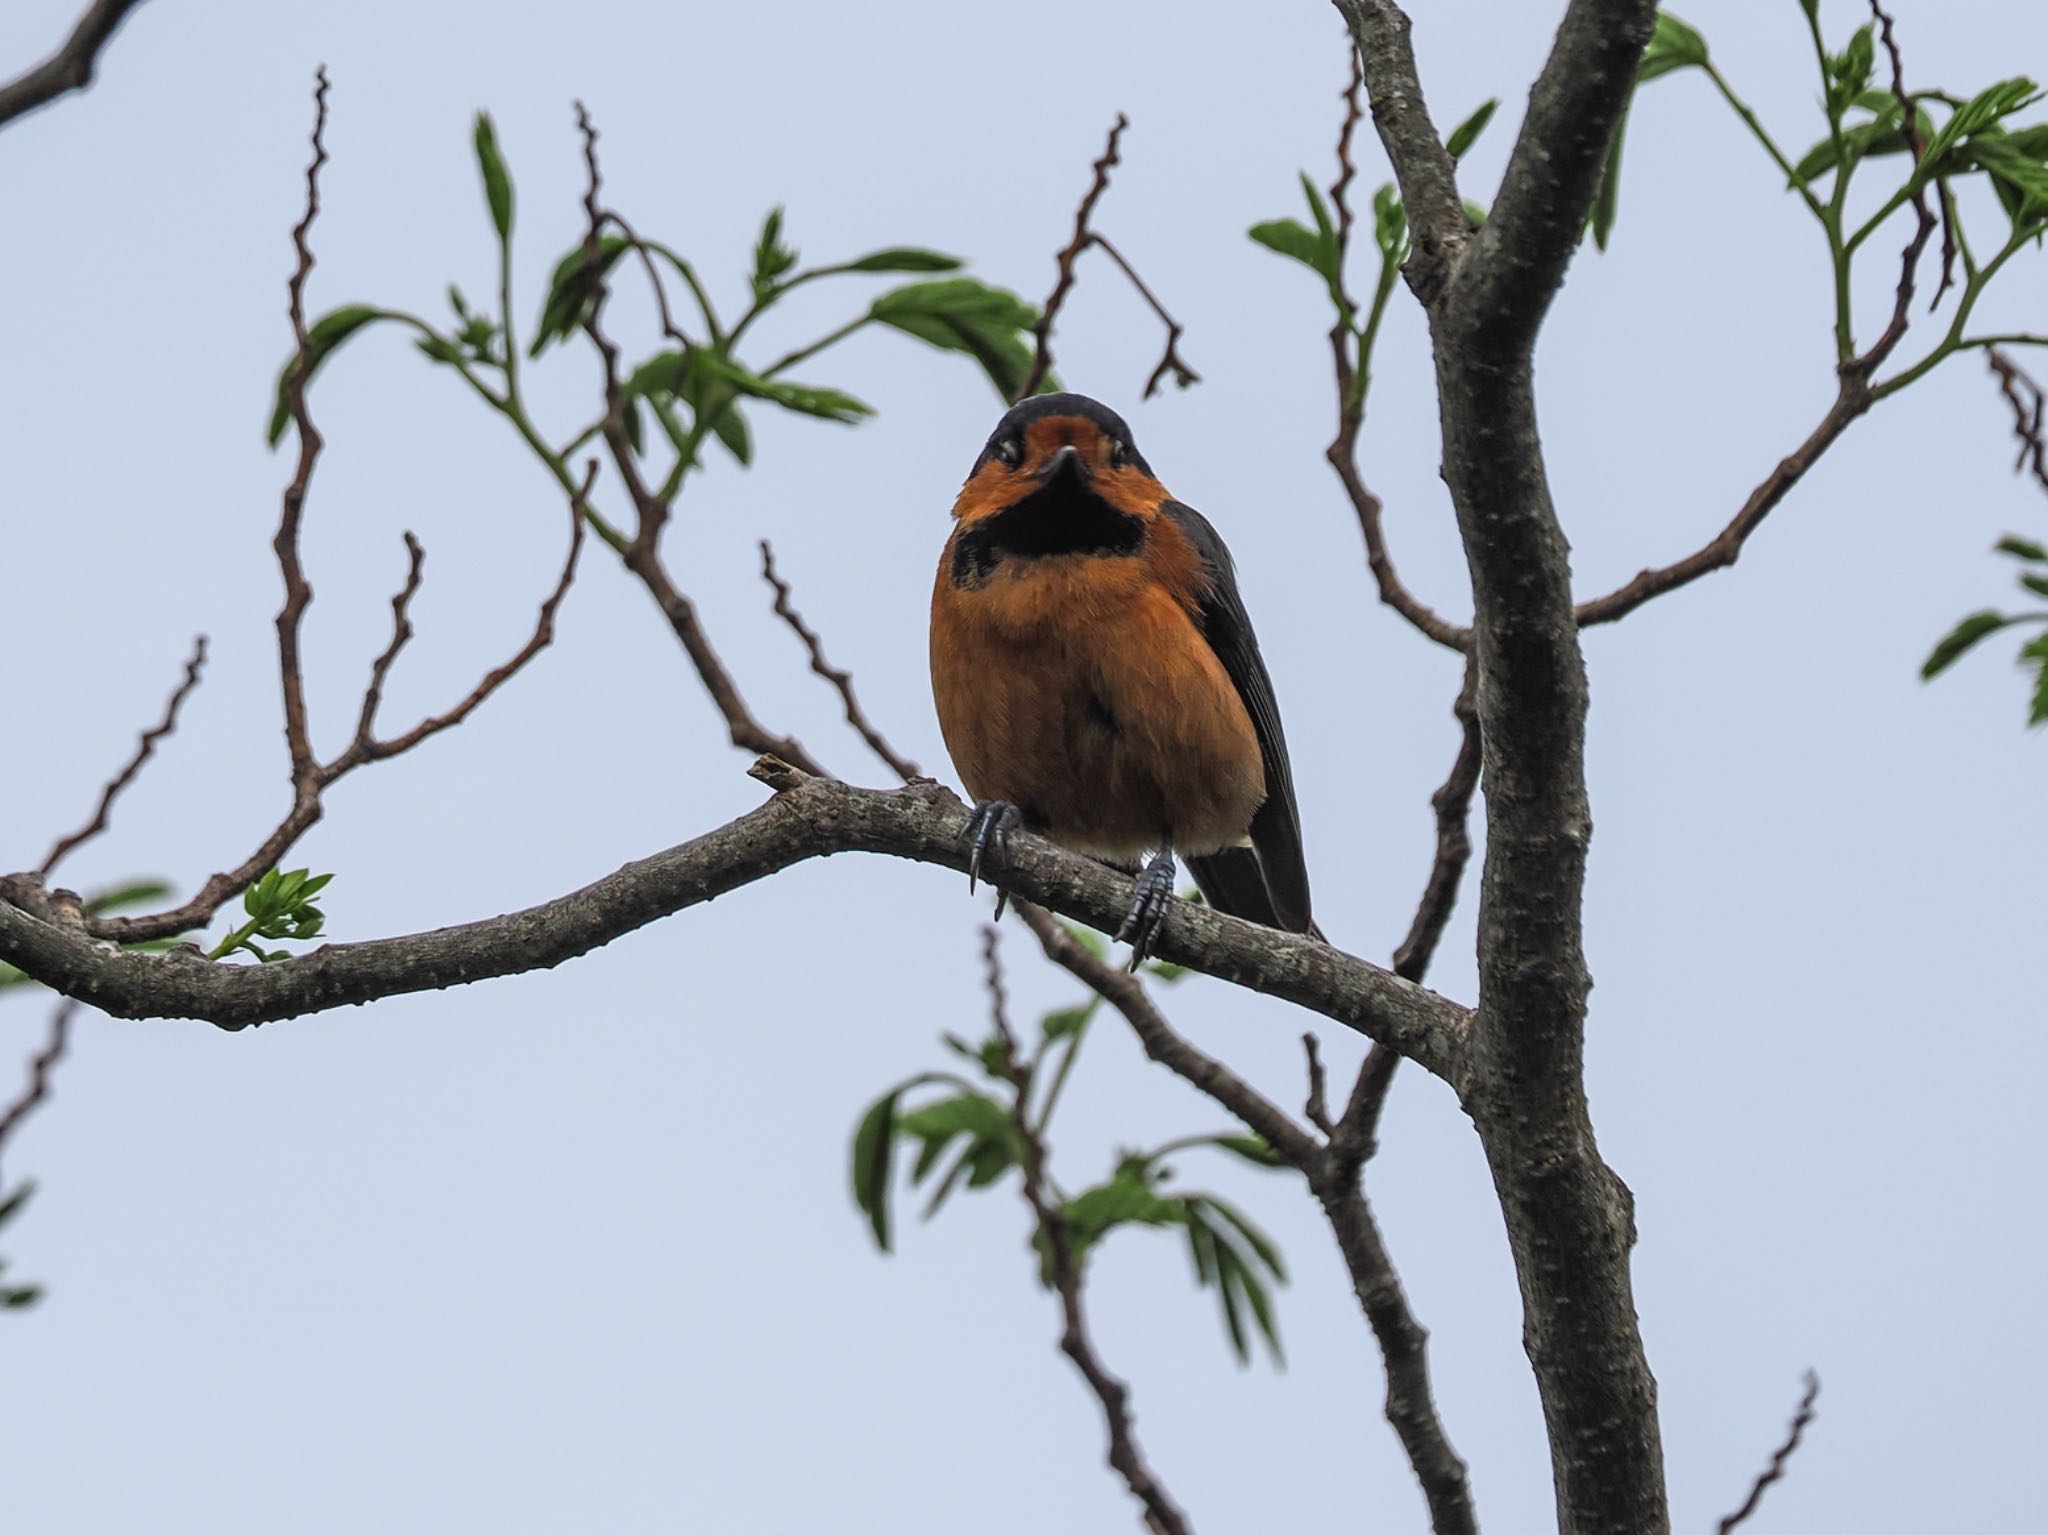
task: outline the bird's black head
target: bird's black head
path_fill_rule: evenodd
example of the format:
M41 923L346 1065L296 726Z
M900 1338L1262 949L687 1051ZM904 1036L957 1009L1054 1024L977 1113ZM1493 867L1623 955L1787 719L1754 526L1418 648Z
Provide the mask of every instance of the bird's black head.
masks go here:
M1150 478L1151 469L1135 446L1129 426L1117 413L1090 397L1072 393L1052 393L1032 397L1011 408L998 423L973 467L976 474L991 462L1028 474L1044 466L1041 461L1064 446L1075 446L1086 460L1112 471L1130 466Z
M1130 428L1114 411L1083 395L1062 393L1036 396L1012 408L999 422L963 488L953 514L962 527L954 543L954 583L975 585L1007 557L1031 558L1077 554L1120 556L1136 555L1166 493L1131 440Z

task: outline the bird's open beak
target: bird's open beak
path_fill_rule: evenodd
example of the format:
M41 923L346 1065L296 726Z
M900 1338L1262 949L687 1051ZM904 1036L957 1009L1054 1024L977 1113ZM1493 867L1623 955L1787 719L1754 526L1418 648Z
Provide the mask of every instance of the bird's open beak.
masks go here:
M1071 443L1063 446L1046 460L1037 473L1038 479L1048 482L1067 476L1083 480L1089 478L1091 472L1087 462L1078 448Z

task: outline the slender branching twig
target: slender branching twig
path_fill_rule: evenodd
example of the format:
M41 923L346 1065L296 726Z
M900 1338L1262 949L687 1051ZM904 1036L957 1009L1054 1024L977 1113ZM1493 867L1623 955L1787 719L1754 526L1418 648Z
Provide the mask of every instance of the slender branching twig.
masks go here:
M1169 372L1182 389L1199 381L1199 376L1180 355L1177 347L1184 330L1121 253L1090 226L1096 205L1107 190L1110 170L1120 164L1120 139L1129 124L1126 115L1119 113L1109 133L1103 154L1092 164L1093 178L1077 209L1072 239L1056 256L1057 277L1035 327L1035 350L1032 364L1016 397L1022 401L1040 390L1052 367L1051 338L1055 322L1075 282L1075 263L1090 246L1099 247L1110 257L1165 326L1167 337L1163 354L1148 379L1141 397L1151 399Z
M67 998L54 1011L49 1023L44 1047L30 1062L30 1079L22 1094L0 1112L0 1154L4 1154L7 1142L31 1113L49 1097L52 1073L68 1048L70 1024L80 1004Z
M203 634L196 637L181 680L170 697L161 720L142 734L133 754L120 771L104 787L92 817L82 828L58 840L37 870L46 880L65 856L106 829L114 802L133 781L154 752L157 743L174 732L182 705L200 681L207 654L207 638Z
M1765 1490L1784 1476L1791 1456L1798 1448L1805 1430L1813 1420L1820 1383L1816 1373L1810 1370L1805 1375L1805 1392L1790 1423L1786 1437L1773 1454L1766 1468L1758 1474L1741 1506L1719 1522L1716 1535L1728 1535L1750 1517L1759 1505Z
M857 701L850 671L831 666L824 655L821 639L793 606L791 586L778 575L770 542L763 538L759 544L762 560L762 575L775 594L773 611L786 622L806 648L811 671L831 684L840 696L847 722L890 769L905 781L922 776L916 763L900 755L871 723Z
M1060 1348L1069 1357L1101 1405L1108 1439L1108 1461L1143 1507L1148 1524L1157 1535L1188 1535L1186 1518L1149 1465L1137 1441L1130 1411L1128 1386L1107 1369L1096 1350L1087 1325L1081 1259L1075 1254L1066 1214L1057 1196L1048 1189L1047 1148L1041 1128L1033 1125L1029 1111L1035 1067L1021 1056L1007 1017L1007 1000L994 926L984 928L983 949L993 1028L1004 1049L1003 1067L1014 1093L1012 1120L1020 1142L1023 1193L1041 1237L1063 1318Z

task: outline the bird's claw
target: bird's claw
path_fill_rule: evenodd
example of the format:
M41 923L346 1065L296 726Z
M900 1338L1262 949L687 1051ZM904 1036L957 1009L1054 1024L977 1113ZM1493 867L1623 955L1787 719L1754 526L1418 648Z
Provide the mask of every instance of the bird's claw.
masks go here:
M1130 941L1132 953L1128 968L1133 972L1149 957L1174 897L1176 866L1171 853L1161 852L1152 858L1135 880L1132 902L1124 921L1114 936L1117 941Z
M1022 823L1021 813L1015 805L1001 800L985 800L975 803L966 829L970 844L969 866L970 895L976 888L985 858L992 849L998 862L1008 860L1008 834ZM996 916L1001 916L1000 899Z

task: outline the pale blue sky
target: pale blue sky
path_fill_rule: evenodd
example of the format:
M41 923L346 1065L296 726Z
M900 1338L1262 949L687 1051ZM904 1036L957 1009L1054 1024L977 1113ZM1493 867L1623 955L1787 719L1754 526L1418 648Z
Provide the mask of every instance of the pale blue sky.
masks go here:
M315 307L367 297L437 311L448 280L488 292L491 244L467 144L471 112L490 107L518 182L523 320L580 223L576 96L602 125L610 199L734 291L761 212L778 201L807 257L925 242L1036 299L1110 117L1133 119L1102 223L1184 321L1200 388L1139 404L1157 332L1104 266L1088 264L1062 334L1062 376L1127 413L1160 475L1230 539L1287 717L1322 925L1344 946L1381 958L1400 937L1426 869L1457 668L1370 600L1355 526L1327 469L1326 321L1315 283L1242 235L1298 205L1297 167L1327 181L1344 47L1327 5L719 6L592 0L578 10L418 0L303 5L152 0L116 40L94 90L0 133L10 322L0 372L4 568L14 643L0 865L24 867L81 817L205 629L216 658L179 734L70 876L197 878L240 857L283 810L268 544L289 462L263 449L315 63L336 82ZM878 1258L844 1191L847 1135L876 1090L938 1059L937 1032L979 1027L978 902L942 870L847 858L807 866L550 973L227 1035L198 1024L84 1019L53 1103L9 1149L8 1172L44 1185L5 1252L50 1298L0 1327L8 1527L28 1535L404 1531L1127 1531L1135 1521L1031 1270L1015 1191L967 1199ZM2005 411L1979 363L1960 361L1859 424L1726 573L1593 636L1590 1090L1605 1152L1638 1198L1637 1281L1681 1527L1701 1529L1739 1500L1814 1365L1826 1381L1820 1421L1756 1530L2019 1528L2043 1503L2039 945L2042 752L2002 649L1923 689L1916 664L1957 615L2005 596L1995 537L2042 527L2048 503L2011 473ZM1638 102L1613 252L1578 263L1542 340L1539 378L1553 481L1588 594L1702 541L1819 416L1833 388L1818 234L1702 79L1678 75ZM300 859L339 873L326 904L341 939L465 920L557 894L760 800L646 597L595 547L551 651L465 729L339 787ZM671 559L761 714L855 777L885 783L766 607L752 542L771 535L803 605L900 747L949 778L925 682L923 606L952 494L1000 406L962 362L877 333L807 371L880 407L858 431L756 413L757 469L715 463L679 511ZM340 742L414 528L429 564L388 718L440 708L519 641L558 560L560 501L505 433L396 337L369 336L322 377L314 403L329 444L308 512L309 666L319 741ZM1424 1528L1421 1500L1380 1410L1381 1366L1312 1202L1282 1178L1184 1161L1281 1237L1297 1275L1279 1303L1290 1369L1238 1371L1176 1244L1140 1234L1112 1244L1091 1287L1101 1351L1132 1382L1142 1438L1199 1529ZM1433 1345L1439 1401L1490 1531L1548 1528L1550 1482L1507 1252L1478 1147L1448 1094L1416 1073L1398 1083L1369 1187ZM1402 293L1385 331L1365 459L1410 583L1463 616L1420 319ZM1502 96L1465 188L1486 197L1559 6L1417 3L1415 40L1439 123ZM1224 1125L1221 1114L1104 1028L1074 1088L1058 1162L1082 1182L1120 1145ZM2048 61L2048 36L2029 0L1906 1L1909 83L1963 90ZM1698 0L1686 13L1766 120L1802 149L1820 123L1797 6ZM1164 997L1174 1020L1290 1104L1300 1100L1299 1014L1199 979ZM0 60L39 58L71 21L72 0L30 0L0 17ZM570 352L533 382L557 425L589 413L592 364ZM763 339L779 350L855 312L855 289L815 291ZM40 1036L45 1002L0 1000L0 1087ZM1027 1014L1073 995L1009 930L1013 988ZM2030 255L1986 314L2041 326L2042 263ZM1469 901L1432 979L1471 997ZM1892 278L1887 234L1860 311L1874 330Z

